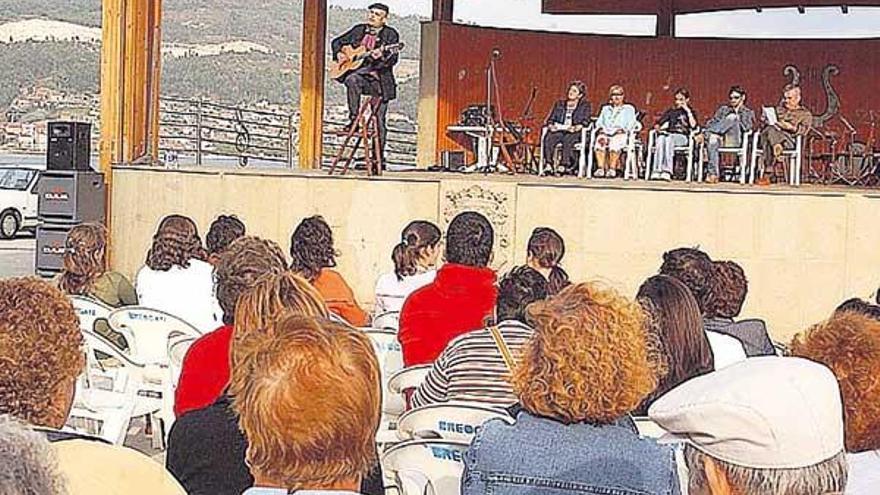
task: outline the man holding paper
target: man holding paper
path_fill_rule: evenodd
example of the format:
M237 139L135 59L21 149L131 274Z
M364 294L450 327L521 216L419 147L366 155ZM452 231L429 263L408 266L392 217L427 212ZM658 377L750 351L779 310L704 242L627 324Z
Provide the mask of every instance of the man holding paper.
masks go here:
M782 105L776 108L764 107L763 116L766 125L761 134L761 144L763 152L763 171L761 176L758 180L758 185L768 185L770 181L768 172L771 172L777 163L782 161L784 150L794 148L796 137L806 135L812 124L812 114L800 104L802 95L800 87L790 84L784 88Z

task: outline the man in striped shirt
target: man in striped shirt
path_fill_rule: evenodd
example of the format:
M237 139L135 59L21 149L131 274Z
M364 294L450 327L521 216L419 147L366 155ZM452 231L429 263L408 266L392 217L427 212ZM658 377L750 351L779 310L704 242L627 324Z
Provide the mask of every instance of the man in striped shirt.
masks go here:
M412 397L413 408L439 402L456 401L472 402L492 407L505 408L517 402L508 379L509 370L496 341L489 329L479 329L459 336L450 342L435 362L425 380ZM539 272L525 266L514 269L500 281L496 307L496 319L498 332L515 360L522 348L534 332L526 323L526 307L533 302L548 297L547 281Z

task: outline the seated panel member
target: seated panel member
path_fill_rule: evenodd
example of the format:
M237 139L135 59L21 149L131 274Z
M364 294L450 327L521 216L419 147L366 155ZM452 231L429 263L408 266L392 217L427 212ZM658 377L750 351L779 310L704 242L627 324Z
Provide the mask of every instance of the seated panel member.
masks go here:
M675 99L673 107L665 111L658 121L654 124L654 129L657 130L654 153L654 162L651 173L651 180L659 180L668 181L672 179L675 147L688 145L689 136L698 126L696 114L690 106L690 92L684 88L678 88L674 95Z
M619 158L622 151L626 146L629 132L633 130L638 124L636 108L632 105L625 103L625 92L623 87L619 85L612 85L609 90L610 103L603 106L595 124L597 129L596 140L594 144L597 169L595 173L595 177L616 177L619 166Z
M719 182L719 148L723 146L728 147L736 147L741 146L744 133L751 131L754 127L755 115L753 111L745 105L747 97L745 90L740 86L732 86L729 91L729 102L720 106L712 118L707 122L704 136L706 141L708 159L707 174L706 182L713 183Z
M543 140L543 157L547 166L552 167L555 149L560 143L562 147L562 159L556 172L560 174L569 173L574 173L576 165L574 161L574 145L579 142L582 129L590 124L591 106L586 97L586 85L580 81L574 81L569 84L566 99L560 100L556 102L546 122L549 129Z
M769 185L770 181L768 173L773 171L776 163L783 160L783 151L787 149L794 149L797 135L803 136L807 134L812 124L812 113L800 104L802 96L800 86L789 84L784 88L782 105L776 107L776 112L778 123L772 126L768 125L762 130L760 140L763 153L763 169L762 174L758 181L758 185Z

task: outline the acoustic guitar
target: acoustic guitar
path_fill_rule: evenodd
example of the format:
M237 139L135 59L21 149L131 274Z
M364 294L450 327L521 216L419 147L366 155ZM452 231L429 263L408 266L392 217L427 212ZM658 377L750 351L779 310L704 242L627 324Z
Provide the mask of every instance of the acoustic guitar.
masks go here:
M372 58L371 51L364 47L355 48L349 45L346 45L339 51L348 58L343 62L333 62L330 66L328 70L330 77L341 82L348 73L361 67L367 60ZM405 46L403 42L399 43L387 45L376 48L382 52L382 57L389 53L399 53Z

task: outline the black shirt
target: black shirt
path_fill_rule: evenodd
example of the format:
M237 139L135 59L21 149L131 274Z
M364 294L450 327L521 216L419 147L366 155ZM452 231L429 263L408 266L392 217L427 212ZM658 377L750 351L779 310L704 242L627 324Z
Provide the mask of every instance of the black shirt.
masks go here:
M247 440L240 430L229 396L222 395L215 403L205 408L189 412L175 422L169 434L166 467L180 483L189 495L240 495L253 485L254 480L245 463ZM381 471L378 467L362 481L361 492L367 495L384 495Z
M657 122L657 125L662 127L666 122L670 125L664 130L669 133L687 135L696 128L690 125L690 121L687 112L681 108L676 107L666 110ZM694 117L695 122L698 122L697 115L692 109L691 111Z

